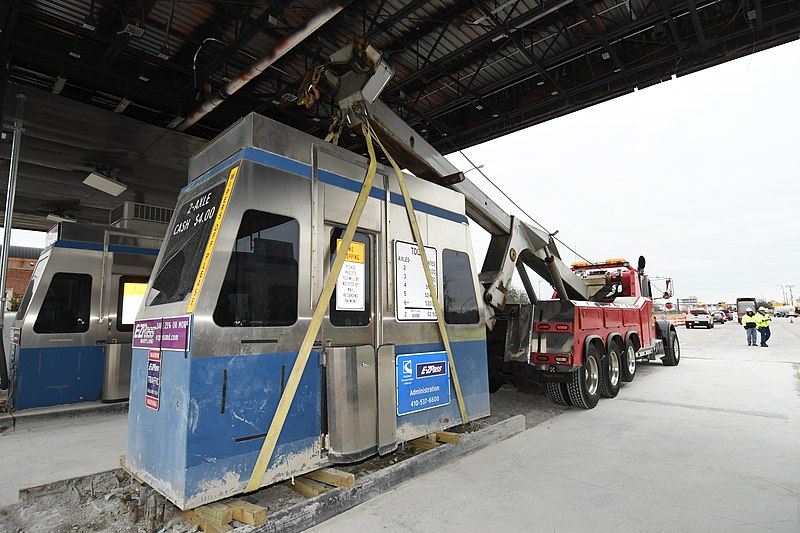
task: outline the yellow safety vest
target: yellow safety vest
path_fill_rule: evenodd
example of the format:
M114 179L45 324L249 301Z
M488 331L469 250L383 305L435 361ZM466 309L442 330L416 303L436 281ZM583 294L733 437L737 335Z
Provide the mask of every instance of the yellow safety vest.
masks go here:
M742 317L741 323L746 328L748 323L752 323L756 325L757 328L758 326L758 322L757 315L749 316L751 315L745 314Z
M769 314L763 313L757 313L753 316L756 320L756 324L758 328L764 328L770 326L771 318Z

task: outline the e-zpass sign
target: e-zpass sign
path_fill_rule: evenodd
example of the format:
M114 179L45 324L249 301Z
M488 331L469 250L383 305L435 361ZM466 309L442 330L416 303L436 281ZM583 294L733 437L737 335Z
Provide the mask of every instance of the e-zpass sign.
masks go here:
M396 359L397 383L397 415L403 415L450 404L449 368L446 351L425 353L398 355Z

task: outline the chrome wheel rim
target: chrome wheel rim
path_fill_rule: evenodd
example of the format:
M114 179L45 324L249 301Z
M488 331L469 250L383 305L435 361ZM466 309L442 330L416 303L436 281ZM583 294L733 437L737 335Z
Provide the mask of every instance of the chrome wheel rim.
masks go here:
M612 386L615 387L618 385L620 377L620 364L619 357L618 353L613 349L609 354L609 379Z
M673 343L673 350L675 361L679 361L680 359L680 349L678 340L676 338Z
M634 375L636 364L634 347L630 344L627 348L627 368L630 375Z
M593 356L587 359L585 366L585 384L588 394L594 396L597 391L599 383L599 370L597 362Z

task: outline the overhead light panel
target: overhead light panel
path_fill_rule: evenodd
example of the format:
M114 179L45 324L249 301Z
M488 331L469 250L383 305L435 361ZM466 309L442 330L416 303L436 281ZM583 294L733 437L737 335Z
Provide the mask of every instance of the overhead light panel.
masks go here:
M70 50L69 52L69 56L75 58L75 59L79 59L81 58L81 54L76 50Z
M603 60L607 60L610 59L610 54L607 52L603 52L601 55L601 56Z
M123 98L114 110L115 113L123 113L131 103L133 101L129 100L131 99Z
M146 76L143 74L142 74L138 76L138 78L139 80L146 83L150 81L150 78Z
M170 60L169 51L165 46L161 46L161 47L158 53L157 52L157 57L163 60Z
M61 93L61 92L65 86L67 79L61 76L57 76L52 89L52 93L57 95Z
M97 172L91 172L83 181L84 184L99 190L113 196L118 196L127 189L127 185L105 176Z
M70 217L65 213L61 214L53 213L49 213L46 217L46 219L55 222L66 222L75 223L77 219Z

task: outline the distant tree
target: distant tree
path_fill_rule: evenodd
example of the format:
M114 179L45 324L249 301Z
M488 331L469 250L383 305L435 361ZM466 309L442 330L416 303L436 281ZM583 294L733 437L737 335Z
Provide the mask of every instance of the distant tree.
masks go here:
M774 309L773 303L762 300L757 300L756 303L756 310L762 306L768 309Z
M524 289L511 286L507 292L507 303L514 304L529 304L530 302L527 294Z

